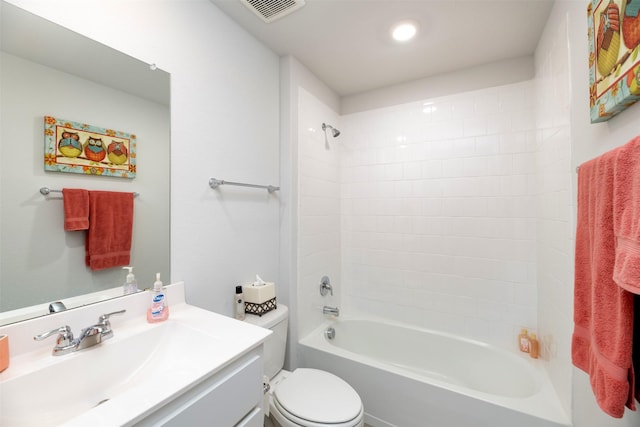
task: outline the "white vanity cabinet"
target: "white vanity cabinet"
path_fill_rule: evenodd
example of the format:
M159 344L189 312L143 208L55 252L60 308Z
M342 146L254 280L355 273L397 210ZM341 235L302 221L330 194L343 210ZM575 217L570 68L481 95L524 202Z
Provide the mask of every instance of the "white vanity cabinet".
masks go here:
M0 327L0 334L9 336L11 341L11 365L0 376L0 427L51 426L78 427L146 426L212 427L261 426L263 421L263 344L271 331L187 304L184 300L184 284L180 282L165 288L171 307L171 317L165 322L150 325L146 320L150 294L142 292L39 318ZM54 341L34 341L33 336L67 324L75 331L91 324L103 314L127 310L112 320L113 337L98 345L62 356L51 356ZM56 384L54 394L41 384Z
M165 426L169 427L206 426L218 427L229 426L261 427L263 423L263 413L262 409L263 387L262 383L263 373L262 344L261 345L215 373L173 400L163 405L162 408L135 424L137 426Z

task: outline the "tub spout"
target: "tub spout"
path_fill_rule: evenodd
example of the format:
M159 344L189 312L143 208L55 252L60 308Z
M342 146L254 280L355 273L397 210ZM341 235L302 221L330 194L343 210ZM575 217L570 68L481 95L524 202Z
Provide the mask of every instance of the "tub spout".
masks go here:
M324 306L323 309L323 314L328 315L339 316L339 309L338 307L334 307Z

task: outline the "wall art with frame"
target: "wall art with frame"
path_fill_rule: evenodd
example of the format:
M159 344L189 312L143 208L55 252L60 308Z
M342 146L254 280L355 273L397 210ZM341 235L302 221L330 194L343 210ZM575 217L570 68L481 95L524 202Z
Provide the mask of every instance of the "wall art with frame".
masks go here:
M45 146L44 155L44 170L53 171L128 178L136 178L136 135L49 116L44 116L44 125Z

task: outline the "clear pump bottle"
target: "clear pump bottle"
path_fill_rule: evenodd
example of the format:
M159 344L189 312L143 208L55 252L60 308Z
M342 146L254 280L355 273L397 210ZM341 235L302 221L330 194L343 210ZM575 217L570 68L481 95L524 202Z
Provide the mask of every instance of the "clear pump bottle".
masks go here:
M124 295L132 294L137 292L138 291L137 282L133 273L133 268L134 267L131 266L127 267L123 267L123 269L128 269L129 273L127 274L125 282L123 286L123 291Z

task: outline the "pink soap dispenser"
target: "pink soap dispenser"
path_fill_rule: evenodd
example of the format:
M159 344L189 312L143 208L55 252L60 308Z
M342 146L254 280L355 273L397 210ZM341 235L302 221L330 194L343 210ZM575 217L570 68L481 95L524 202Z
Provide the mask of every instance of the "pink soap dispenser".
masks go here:
M154 283L152 293L152 299L150 307L147 312L147 321L150 323L155 323L167 320L169 316L169 307L167 302L166 295L163 290L163 284L160 279L160 273L156 273L156 280Z

